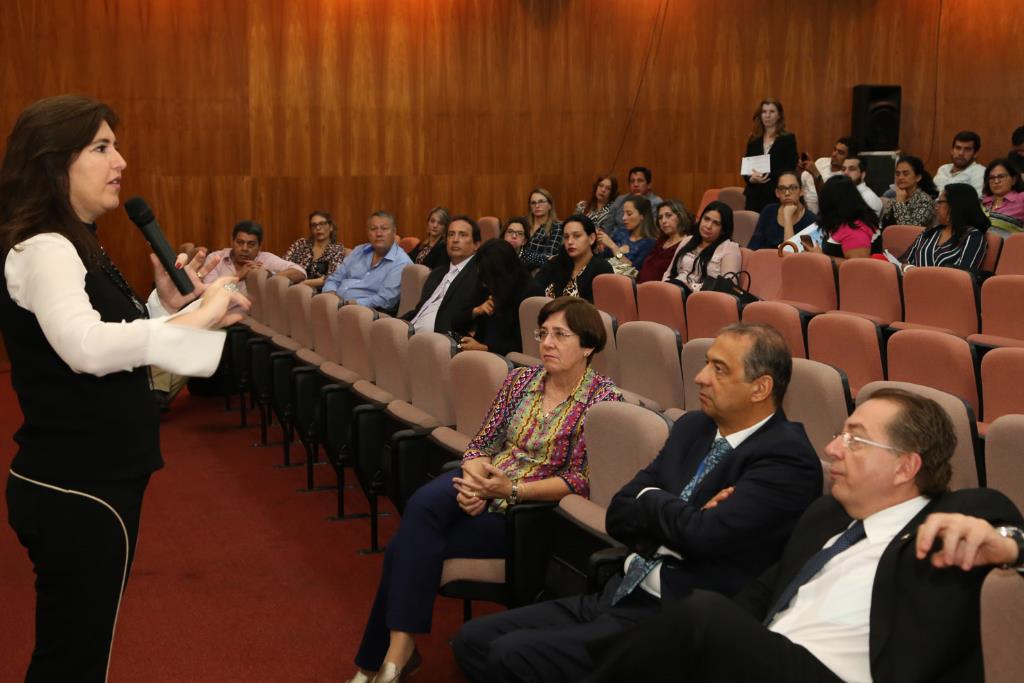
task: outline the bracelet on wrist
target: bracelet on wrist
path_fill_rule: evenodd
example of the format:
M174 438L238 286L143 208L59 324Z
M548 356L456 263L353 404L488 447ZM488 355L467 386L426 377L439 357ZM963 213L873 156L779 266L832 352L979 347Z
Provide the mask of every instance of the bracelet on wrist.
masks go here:
M509 496L507 500L508 505L512 506L516 505L520 502L519 497L519 486L518 482L513 482L511 485L511 491Z

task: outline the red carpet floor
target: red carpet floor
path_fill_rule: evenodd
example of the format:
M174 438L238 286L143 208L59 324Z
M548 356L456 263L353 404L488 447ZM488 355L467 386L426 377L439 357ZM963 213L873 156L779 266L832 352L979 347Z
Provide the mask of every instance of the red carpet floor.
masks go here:
M351 664L376 586L382 556L361 556L356 552L369 544L369 521L327 522L335 506L334 491L305 494L295 492L305 484L304 468L277 469L281 447L252 448L257 429L239 429L237 412L225 413L221 399L191 397L184 393L163 422L162 439L165 468L154 475L145 499L137 557L122 607L113 652L111 681L345 681L354 669ZM32 646L34 592L30 562L7 523L5 500L0 536L0 644L0 683L22 680ZM434 612L434 633L419 640L425 663L415 682L461 681L448 642L461 622L461 603L440 597ZM0 373L0 462L6 470L14 452L13 433L21 421L8 373ZM366 501L356 488L346 497L349 511L366 511ZM333 485L335 476L328 466L318 466L318 482ZM387 540L396 528L396 517L382 520L381 539ZM493 606L477 605L478 613L494 611ZM270 439L281 438L274 427Z

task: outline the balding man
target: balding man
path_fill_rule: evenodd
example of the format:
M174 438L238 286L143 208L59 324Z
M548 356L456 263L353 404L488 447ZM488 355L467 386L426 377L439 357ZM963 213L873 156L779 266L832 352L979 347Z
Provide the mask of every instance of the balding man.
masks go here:
M399 302L402 269L413 262L396 242L396 223L393 215L379 210L370 216L367 229L368 243L357 245L325 282L322 292L333 292L346 304L358 304L389 312L396 310Z

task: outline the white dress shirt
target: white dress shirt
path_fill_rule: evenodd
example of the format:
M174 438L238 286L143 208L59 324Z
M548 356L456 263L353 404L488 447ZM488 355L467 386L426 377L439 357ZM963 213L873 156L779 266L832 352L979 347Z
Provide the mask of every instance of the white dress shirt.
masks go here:
M446 292L461 271L471 260L473 255L456 264L450 264L449 270L411 322L417 332L434 332L436 316Z
M750 436L764 425L773 416L772 414L748 428L735 432L728 436L724 437L734 451ZM657 598L661 599L661 590L660 573L662 565L660 565L645 577L640 587L648 593ZM656 555L668 555L679 559L683 559L679 553L663 545L656 550ZM624 573L637 553L632 553L627 557L623 566ZM636 499L651 490L661 490L654 487L646 487L637 494ZM721 438L721 432L716 430L715 439ZM680 488L681 493L688 482L684 482Z
M877 195L871 188L867 186L865 182L862 182L856 187L867 205L879 215L883 208L881 199Z
M942 192L946 184L961 183L971 184L975 189L980 197L983 190L983 186L985 166L977 162L972 162L971 165L961 171L957 171L951 162L940 167L934 177L934 182L939 192Z
M8 253L4 269L9 294L17 305L34 314L46 339L57 354L75 372L102 376L147 365L157 365L179 375L210 377L218 366L226 333L166 324L172 317L156 317L166 315L154 291L147 303L152 318L116 323L101 321L99 312L94 309L85 290L86 269L72 243L63 236L55 233L42 233L23 241ZM195 302L181 312L199 304Z
M876 571L882 555L892 540L930 501L927 497L919 496L876 513L863 520L866 538L832 558L819 573L801 587L787 609L778 613L768 628L805 648L844 681L854 683L871 682L869 639L871 599ZM843 533L838 533L826 542L823 548L831 546Z

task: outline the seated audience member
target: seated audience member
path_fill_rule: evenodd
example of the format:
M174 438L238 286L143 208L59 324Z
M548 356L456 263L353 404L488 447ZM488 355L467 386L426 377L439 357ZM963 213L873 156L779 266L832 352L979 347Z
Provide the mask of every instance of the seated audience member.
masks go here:
M333 273L344 257L345 251L343 245L337 241L335 224L329 212L323 211L315 211L308 216L310 235L297 240L289 247L284 256L285 260L295 263L306 271L307 277L302 283L316 289L321 288L328 274Z
M930 228L917 237L901 260L908 266L942 266L962 269L977 274L987 251L985 232L989 227L989 220L982 208L973 187L965 183L951 183L946 185L936 204L937 226Z
M672 263L663 276L664 280L682 286L687 292L698 291L702 288L707 277L717 277L725 273L738 272L741 268L742 258L739 245L731 239L733 234L733 212L729 206L719 201L713 201L706 206L694 233L682 239L673 257Z
M815 222L817 217L814 213L805 207L802 201L803 192L795 172L784 172L779 175L775 192L778 202L770 204L762 210L750 241L747 246L752 250L777 247L783 242L790 239L795 235Z
M473 310L474 306L483 302L485 295L480 289L478 263L474 257L481 240L481 231L476 221L467 216L460 215L453 218L447 227L446 248L449 263L433 269L426 279L416 308L406 313L404 319L409 320L417 332L435 332L446 334L455 329L454 321Z
M924 168L923 163L917 156L902 156L897 161L895 169L895 199L883 207L880 217L883 228L893 224L914 225L930 228L934 219L935 198L938 194L930 176Z
M1012 147L1007 155L1014 167L1022 172L1022 177L1024 177L1024 126L1020 126L1013 131L1011 138Z
M949 417L936 402L896 389L885 389L858 406L826 450L832 493L819 499L804 513L777 563L732 600L700 589L633 630L591 644L600 668L587 682L650 681L756 681L760 683L906 681L983 681L979 604L982 583L993 565L1024 567L1021 514L1007 497L991 488L949 491L950 461L957 439Z
M581 201L575 206L575 213L588 216L594 222L595 226L602 230L611 230L612 218L612 207L618 196L618 187L617 180L613 175L600 176L595 180L590 199Z
M959 131L953 139L951 154L951 162L940 166L933 179L937 190L941 192L947 184L956 183L966 183L974 187L978 196L982 195L983 187L983 179L985 167L974 159L981 148L981 140L979 135L972 131Z
M549 191L542 188L536 188L530 193L529 204L527 242L522 251L521 258L528 269L533 270L541 267L558 252L562 241L562 224L558 222L553 198Z
M786 130L784 108L779 100L772 98L762 100L753 116L754 124L752 134L748 140L744 156L752 156L769 155L771 172L767 173L755 173L750 176L743 176L746 186L744 190L745 200L745 209L760 213L772 200L772 193L777 183L780 172L794 169L798 166L797 143L795 135Z
M626 196L622 206L623 227L616 229L611 235L598 228L595 253L602 258L611 259L627 259L634 269L639 269L655 244L658 235L651 203L645 197L630 194Z
M374 681L397 681L421 663L414 642L414 635L428 633L444 559L451 557L500 558L505 557L505 509L527 501L557 501L569 493L589 495L587 456L582 425L588 408L598 402L622 399L612 382L590 368L591 357L605 346L605 329L598 311L588 303L572 297L561 297L546 304L539 313L537 335L544 361L540 366L518 368L509 373L477 435L471 441L463 457L462 468L440 476L419 489L409 501L395 536L387 546L378 591L355 659L359 671L350 682L368 682L372 671L380 669Z
M245 294L245 278L250 271L264 269L271 275L283 275L293 283L301 282L307 278L306 271L297 264L260 249L264 236L262 224L247 219L235 225L232 231L232 246L215 252L209 255L221 257L218 266L207 272L200 271L196 274L207 284L211 283L224 276L237 277L239 290Z
M410 259L416 264L425 265L432 270L448 263L448 255L446 247L446 239L447 229L452 219L448 210L440 205L432 208L428 214L426 238L417 245L409 254Z
M707 353L707 363L695 380L700 389L701 411L689 411L676 421L660 453L613 497L606 514L607 532L632 551L617 574L597 593L546 602L472 620L463 625L453 644L457 662L470 681L582 681L595 664L585 645L594 638L610 637L650 619L697 588L732 596L776 561L802 513L822 494L822 466L801 425L788 420L780 407L791 375L791 355L781 335L769 326L740 323L722 329ZM625 676L620 681L639 681L645 678ZM672 671L677 679L685 668Z
M843 174L846 159L859 153L859 149L855 140L851 137L844 136L837 140L829 157L822 157L813 161L805 155L799 165L799 169L810 174L814 182L815 189L819 191L824 182L833 176Z
M678 244L685 236L690 235L693 229L693 220L681 201L677 199L670 199L663 202L658 209L658 227L661 234L640 268L637 278L638 283L661 280L665 272L670 266Z
M526 218L521 216L517 216L508 219L502 227L499 238L510 244L515 250L517 257L521 257L523 251L525 246L529 241L528 232L528 223Z
M883 207L881 199L877 195L866 183L867 170L861 157L852 155L844 161L843 170L843 174L850 178L856 186L865 202L877 215L881 213Z
M1024 231L1024 179L1012 160L1005 158L995 160L986 167L984 181L983 207L990 220L992 230L1004 237Z
M373 213L368 222L368 242L355 247L324 284L323 292L333 292L341 299L343 304L358 304L384 311L392 311L397 308L399 301L402 268L412 263L409 257L401 248L395 239L396 223L392 214L382 211Z
M641 166L634 166L628 171L629 187L629 193L618 196L611 209L611 222L600 229L613 233L616 229L624 227L623 216L623 205L629 194L643 197L651 203L652 209L655 213L663 200L651 190L652 173L649 168Z
M565 220L563 236L563 247L535 276L537 283L548 297L575 296L593 302L592 280L599 274L614 272L606 259L595 258L593 251L596 239L596 228L590 219L585 216L576 214Z
M852 180L841 174L830 179L823 185L820 197L821 213L817 221L823 240L821 244L808 247L807 251L825 254L837 262L853 258L868 258L873 253L881 253L883 249L877 216L863 200Z
M459 341L459 350L478 350L489 351L502 355L515 351L522 352L522 340L519 316L519 309L523 300L532 296L543 296L544 292L530 275L509 244L501 240L488 240L479 249L474 259L478 265L480 282L487 294L487 299L467 312L460 313L453 322L453 329L466 334Z

